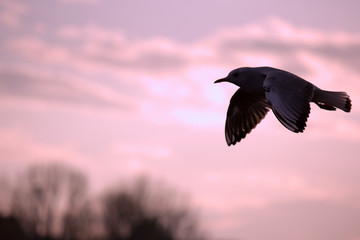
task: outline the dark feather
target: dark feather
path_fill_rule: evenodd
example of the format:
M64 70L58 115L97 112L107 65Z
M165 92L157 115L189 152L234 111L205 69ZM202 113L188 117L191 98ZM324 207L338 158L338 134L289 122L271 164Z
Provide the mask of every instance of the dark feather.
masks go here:
M255 96L250 94L246 92L239 88L232 97L229 105L225 127L225 135L226 141L229 146L232 144L234 145L242 139L255 128L258 123L264 118L270 107L266 99Z
M267 90L265 94L267 99L271 104L273 112L277 118L285 127L294 132L303 132L306 126L306 122L308 118L310 111L310 102L314 94L315 86L305 80L301 80L293 79L290 81L282 80L284 81L278 81L270 78L264 81L264 84ZM296 86L296 89L293 87Z

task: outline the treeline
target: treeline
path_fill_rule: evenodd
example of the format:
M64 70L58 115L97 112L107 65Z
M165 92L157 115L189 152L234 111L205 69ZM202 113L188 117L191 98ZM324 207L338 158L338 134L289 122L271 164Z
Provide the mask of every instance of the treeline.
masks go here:
M143 177L136 180L127 186L123 185L107 191L99 196L90 196L88 192L88 181L84 174L60 165L50 165L46 166L35 166L31 167L21 175L17 179L8 191L2 191L2 199L8 199L8 201L2 201L0 216L0 239L53 240L99 240L103 239L112 240L183 240L204 239L203 233L199 229L199 225L194 212L189 207L186 200L182 198L172 189L167 188L163 185Z

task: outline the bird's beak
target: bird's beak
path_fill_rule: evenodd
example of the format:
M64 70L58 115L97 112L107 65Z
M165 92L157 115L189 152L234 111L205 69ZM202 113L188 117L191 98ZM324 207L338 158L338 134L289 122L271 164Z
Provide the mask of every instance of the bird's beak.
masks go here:
M214 83L225 82L223 81L228 81L226 77L224 78L222 78L215 81Z

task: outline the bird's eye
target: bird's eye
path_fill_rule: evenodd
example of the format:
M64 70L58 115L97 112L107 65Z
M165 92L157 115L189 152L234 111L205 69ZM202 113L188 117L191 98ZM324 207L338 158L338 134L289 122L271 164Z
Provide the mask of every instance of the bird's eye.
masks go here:
M237 73L233 73L233 77L237 78L239 74Z

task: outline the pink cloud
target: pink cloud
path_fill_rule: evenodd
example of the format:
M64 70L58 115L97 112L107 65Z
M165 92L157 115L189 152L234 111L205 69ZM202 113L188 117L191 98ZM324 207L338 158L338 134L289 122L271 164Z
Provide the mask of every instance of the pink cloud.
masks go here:
M229 100L235 89L227 90L224 97L224 86L213 86L213 81L225 75L233 68L243 66L269 65L286 69L302 76L322 88L329 90L348 91L354 102L360 95L358 83L359 73L355 67L355 60L348 59L352 64L343 61L343 57L336 54L344 48L356 48L360 38L358 34L319 31L315 29L297 28L282 20L273 18L268 21L235 28L221 30L196 42L185 44L163 38L151 38L143 40L130 41L124 33L116 29L104 29L92 24L84 27L66 26L57 31L57 36L64 40L63 44L56 44L34 37L28 37L15 39L8 43L10 49L21 57L32 59L34 64L50 69L63 68L74 71L83 79L88 78L90 73L94 75L102 75L113 80L121 88L131 89L131 94L123 93L145 116L156 115L167 121L175 121L196 127L204 123L207 126L220 124L220 116L224 115ZM117 98L115 93L119 88L112 90L102 88L101 98ZM91 92L97 91L103 84L95 84L82 80L86 89L93 85ZM329 47L329 54L335 54L331 59L322 49L323 45ZM353 116L335 112L343 117L336 118L342 125L342 119ZM355 104L352 112L360 111ZM313 112L322 111L313 106ZM346 78L346 86L342 80ZM220 106L216 101L222 101ZM66 45L67 41L73 45Z
M224 28L220 29L214 34L209 36L213 44L218 44L225 40L241 40L239 39L255 41L258 40L262 42L277 42L284 45L289 44L299 47L299 45L305 46L320 47L326 45L340 46L345 47L351 45L358 45L360 38L360 34L356 33L336 31L326 31L313 28L296 26L288 22L276 17L271 17L256 23L252 23L236 27Z
M9 27L19 27L21 20L22 15L24 15L28 10L28 6L27 6L23 3L13 0L4 0L0 2L0 23L1 23Z
M38 102L37 106L41 105L45 106L54 103L60 103L74 106L78 105L108 108L113 108L121 110L127 110L134 107L129 100L110 88L99 83L86 80L73 74L59 73L54 77L54 73L48 70L36 67L31 68L25 65L9 65L0 69L0 74L1 78L0 83L2 87L2 97L1 101L4 103L19 102L26 105L33 103Z

